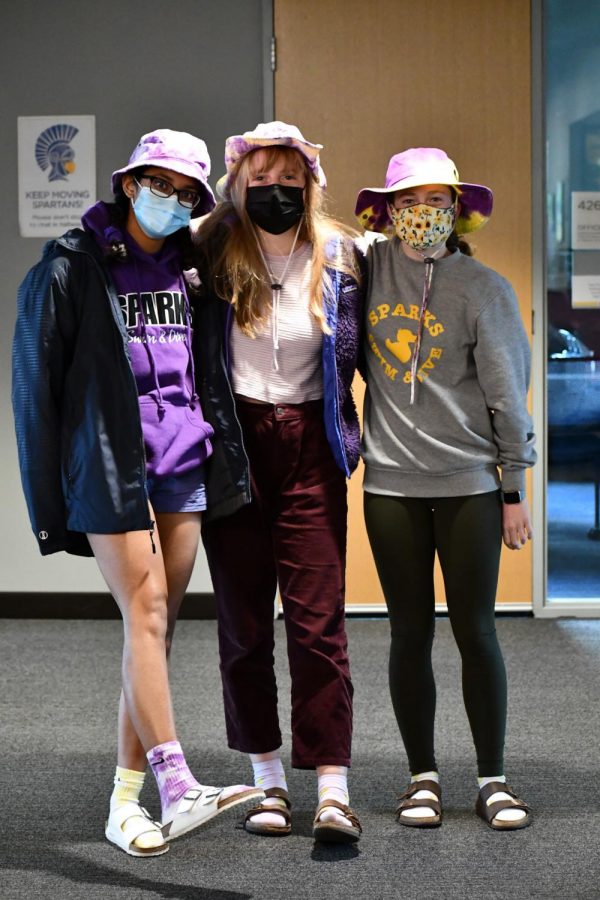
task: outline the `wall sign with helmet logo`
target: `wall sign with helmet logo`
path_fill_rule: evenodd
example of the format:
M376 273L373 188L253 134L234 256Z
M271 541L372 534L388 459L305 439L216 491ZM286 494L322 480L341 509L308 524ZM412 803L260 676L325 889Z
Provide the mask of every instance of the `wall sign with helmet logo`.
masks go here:
M21 237L57 237L70 228L79 226L82 215L96 200L95 116L29 116L18 118L18 154L19 224Z

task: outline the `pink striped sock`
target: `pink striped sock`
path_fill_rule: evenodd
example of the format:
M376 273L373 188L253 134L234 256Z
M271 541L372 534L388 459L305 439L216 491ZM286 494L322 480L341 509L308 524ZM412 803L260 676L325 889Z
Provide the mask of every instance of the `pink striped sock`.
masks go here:
M170 741L156 746L147 752L147 757L157 782L160 796L162 815L162 822L171 821L179 802L189 789L201 787L187 766L180 743L176 741Z

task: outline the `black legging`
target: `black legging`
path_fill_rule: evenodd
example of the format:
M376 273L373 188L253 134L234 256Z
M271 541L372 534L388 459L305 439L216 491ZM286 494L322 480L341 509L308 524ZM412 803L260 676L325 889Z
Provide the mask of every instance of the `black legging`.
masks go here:
M503 755L507 703L506 672L495 629L494 611L501 544L501 503L498 491L470 496L430 499L387 496L365 492L364 504L366 527L389 613L391 632L389 679L392 703L413 774L436 769L434 746L434 722L436 695L431 659L435 622L433 567L436 550L443 574L450 622L461 655L463 696L476 750L479 777L503 774Z

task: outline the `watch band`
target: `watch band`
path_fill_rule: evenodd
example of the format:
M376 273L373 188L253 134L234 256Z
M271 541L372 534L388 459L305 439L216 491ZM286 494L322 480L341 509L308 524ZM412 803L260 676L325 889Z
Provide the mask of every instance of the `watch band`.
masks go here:
M506 504L517 504L521 502L525 497L525 492L517 490L515 491L509 491L507 492L501 491L502 502Z

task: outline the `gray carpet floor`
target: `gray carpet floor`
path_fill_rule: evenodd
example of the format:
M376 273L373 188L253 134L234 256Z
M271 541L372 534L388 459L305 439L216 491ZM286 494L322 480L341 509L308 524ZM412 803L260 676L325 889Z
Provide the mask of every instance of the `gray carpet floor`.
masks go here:
M387 689L388 623L384 620L350 620L348 626L355 691L354 765L351 771L351 802L363 821L364 835L358 847L327 847L312 843L311 822L316 802L315 773L288 771L294 806L293 835L277 839L252 836L236 827L240 815L234 809L173 844L165 856L147 860L131 858L104 841L103 823L115 765L116 708L119 691L120 624L115 621L0 620L0 716L3 760L0 769L0 896L2 900L127 898L172 898L176 900L348 900L489 898L600 899L600 710L600 621L500 618L497 624L508 667L510 692L507 770L510 782L535 809L532 827L511 833L494 833L473 814L476 791L474 755L461 699L459 661L447 619L439 619L434 652L438 686L437 746L444 791L444 824L430 831L400 827L394 820L395 797L407 780L406 760L393 717ZM194 773L207 783L237 782L251 778L247 758L225 747L214 621L182 621L176 636L171 676L179 735ZM277 622L278 666L284 739L283 758L289 761L289 688L282 622ZM158 815L157 794L150 775L142 799Z

